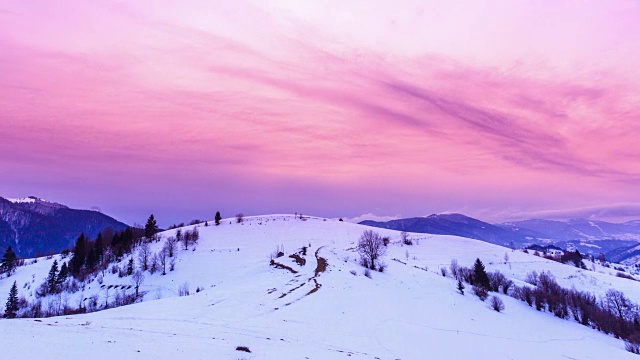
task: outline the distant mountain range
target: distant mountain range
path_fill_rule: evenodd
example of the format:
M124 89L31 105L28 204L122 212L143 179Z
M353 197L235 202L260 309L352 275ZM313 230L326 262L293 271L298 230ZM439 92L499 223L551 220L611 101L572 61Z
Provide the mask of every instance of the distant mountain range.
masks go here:
M0 257L10 245L19 257L29 257L51 253L57 253L73 245L78 237L82 232L94 239L102 231L108 228L119 230L125 229L127 225L97 211L72 209L60 204L43 200L33 196L20 199L8 199L0 197Z
M616 261L623 261L629 256L638 256L640 261L640 222L637 220L619 224L585 219L576 219L565 221L559 221L536 219L498 224L491 224L460 214L436 214L428 216L394 220L384 222L370 221L363 221L359 224L383 228L411 232L453 235L481 240L508 247L513 246L522 247L534 244L552 244L565 249L578 249L583 253L596 255L603 253ZM639 247L633 251L634 246Z

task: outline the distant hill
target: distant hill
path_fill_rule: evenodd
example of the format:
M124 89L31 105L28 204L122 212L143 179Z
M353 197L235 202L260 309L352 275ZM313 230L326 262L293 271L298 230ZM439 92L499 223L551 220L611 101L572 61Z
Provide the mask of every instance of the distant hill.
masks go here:
M20 257L32 257L40 254L57 253L73 245L77 237L83 232L92 238L96 237L98 233L108 228L119 230L125 229L127 225L97 211L72 209L60 204L43 200L36 197L30 197L19 199L7 199L0 197L0 254L4 253L5 249L11 246Z
M616 261L621 261L638 254L630 248L640 244L640 221L632 221L624 223L613 223L583 219L574 219L566 221L535 219L497 224L491 224L460 214L436 214L425 217L421 217L393 220L385 222L367 221L359 222L363 225L402 231L447 235L454 235L486 241L497 245L522 247L535 244L542 245L553 244L560 248L572 250L577 249L585 254L599 255L600 253L609 254L606 258Z
M359 223L363 225L371 226L401 231L436 234L447 235L453 235L481 240L500 245L506 246L510 246L512 242L519 247L525 244L532 243L532 238L543 237L545 236L534 231L523 231L517 232L481 221L461 214L434 214L427 217L419 217L387 221L388 222L364 221Z
M550 239L558 241L562 240L566 241L585 240L631 240L640 241L640 221L633 221L625 223L613 223L584 219L573 219L566 221L558 221L537 219L512 222L497 225L506 229L516 232L523 230L528 231L533 231L544 234Z

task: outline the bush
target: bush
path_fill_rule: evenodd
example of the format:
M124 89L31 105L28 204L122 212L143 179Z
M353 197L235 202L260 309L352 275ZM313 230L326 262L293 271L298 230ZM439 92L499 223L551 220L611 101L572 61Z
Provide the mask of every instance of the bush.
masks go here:
M632 333L625 341L625 349L629 352L636 354L640 354L640 334L638 333Z
M243 213L239 213L235 215L236 219L236 223L242 223L244 219L244 217Z
M186 296L190 295L189 288L189 284L186 282L185 282L178 288L178 292L179 296Z
M371 274L371 270L369 268L365 268L364 272L364 276L366 276L366 277L371 279L372 278Z
M401 239L403 244L406 245L413 245L413 241L412 240L409 236L408 233L403 231L401 234Z
M498 312L500 312L504 310L505 308L505 306L502 300L498 297L494 295L495 296L492 296L489 303L492 309Z
M624 278L627 279L637 281L634 277L628 274L620 272L617 272L616 277Z
M484 301L487 299L488 295L488 291L486 288L473 285L472 289L474 293L480 300Z

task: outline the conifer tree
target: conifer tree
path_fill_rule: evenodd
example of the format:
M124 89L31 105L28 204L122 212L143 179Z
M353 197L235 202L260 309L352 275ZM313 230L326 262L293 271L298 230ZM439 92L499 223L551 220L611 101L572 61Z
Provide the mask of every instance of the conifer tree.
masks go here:
M478 257L474 263L473 276L473 281L474 281L473 285L482 288L486 290L490 289L490 281L488 275L482 262Z
M127 269L127 275L129 276L133 274L134 266L134 262L133 258L130 258L128 262Z
M215 222L216 226L219 225L222 218L221 219L221 215L219 211L217 211L215 215Z
M15 269L17 265L17 256L13 251L11 246L9 246L5 252L3 256L2 260L0 264L0 271L5 272L9 275L6 276L11 276L12 273Z
M74 275L78 275L85 263L86 257L86 244L87 240L83 232L78 238L75 245L74 250L74 254L69 264L70 272Z
M152 238L158 231L159 230L155 219L153 214L151 214L147 221L147 222L145 226L145 237L150 238Z
M97 261L98 262L99 262L103 259L104 251L104 239L102 233L99 233L95 241L94 248L95 253Z
M18 290L16 281L15 280L10 290L8 299L6 303L4 317L9 318L15 318L17 314L18 306Z
M59 287L64 281L65 281L69 274L68 269L67 263L65 261L60 268L60 270L56 278L56 282Z
M457 290L461 293L459 294L464 295L464 291L465 287L461 280L459 278L457 284Z
M58 265L57 260L54 260L54 261L51 267L46 281L47 285L47 292L51 294L56 292L58 282L57 281L58 269Z

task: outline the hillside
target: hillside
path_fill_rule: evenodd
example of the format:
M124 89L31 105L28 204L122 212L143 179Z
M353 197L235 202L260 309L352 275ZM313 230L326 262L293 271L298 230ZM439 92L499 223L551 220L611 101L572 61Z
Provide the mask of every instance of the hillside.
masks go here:
M116 230L123 230L127 225L97 211L71 209L66 206L34 197L19 199L7 199L0 197L0 252L3 253L10 245L19 257L32 257L37 255L58 253L74 244L75 240L82 232L93 238L100 232L108 228Z
M640 283L612 276L612 270L589 263L596 271L587 271L484 242L452 236L411 234L415 245L401 246L399 232L383 229L375 230L391 238L384 273L374 272L370 278L365 277L353 249L361 233L371 227L319 218L296 219L290 215L248 217L242 225L225 218L220 226L199 226L200 242L193 248L179 251L176 269L166 275L146 273L141 289L145 294L143 303L87 314L41 319L0 320L0 329L4 341L3 356L14 359L45 358L85 359L89 351L95 359L133 358L260 359L424 359L426 354L441 359L631 359L638 357L625 351L623 342L572 321L559 319L504 295L499 295L507 306L503 313L495 312L467 290L464 296L456 292L454 279L440 275L440 267L448 266L453 257L467 267L479 256L490 270L499 270L521 286L529 271L552 271L562 286L590 291L601 297L610 287L621 290L636 302L640 299ZM0 279L0 299L3 303L13 281L17 281L20 295L32 300L35 287L44 281L53 260L65 261L56 255L19 268L12 277ZM96 294L100 303L113 301L116 290L106 291L110 285L131 285L131 279L106 272L101 286L96 278L77 293L45 298L43 304L59 301L75 304ZM288 256L275 259L298 273L269 266L270 256L280 245L288 255L308 245L307 266L298 266ZM319 257L328 261L327 271L316 272ZM179 298L178 291L186 282L192 295ZM252 353L235 351L237 346L247 346ZM176 229L159 234L164 238L175 235ZM159 251L161 242L152 243L152 251ZM510 260L504 263L505 252Z

